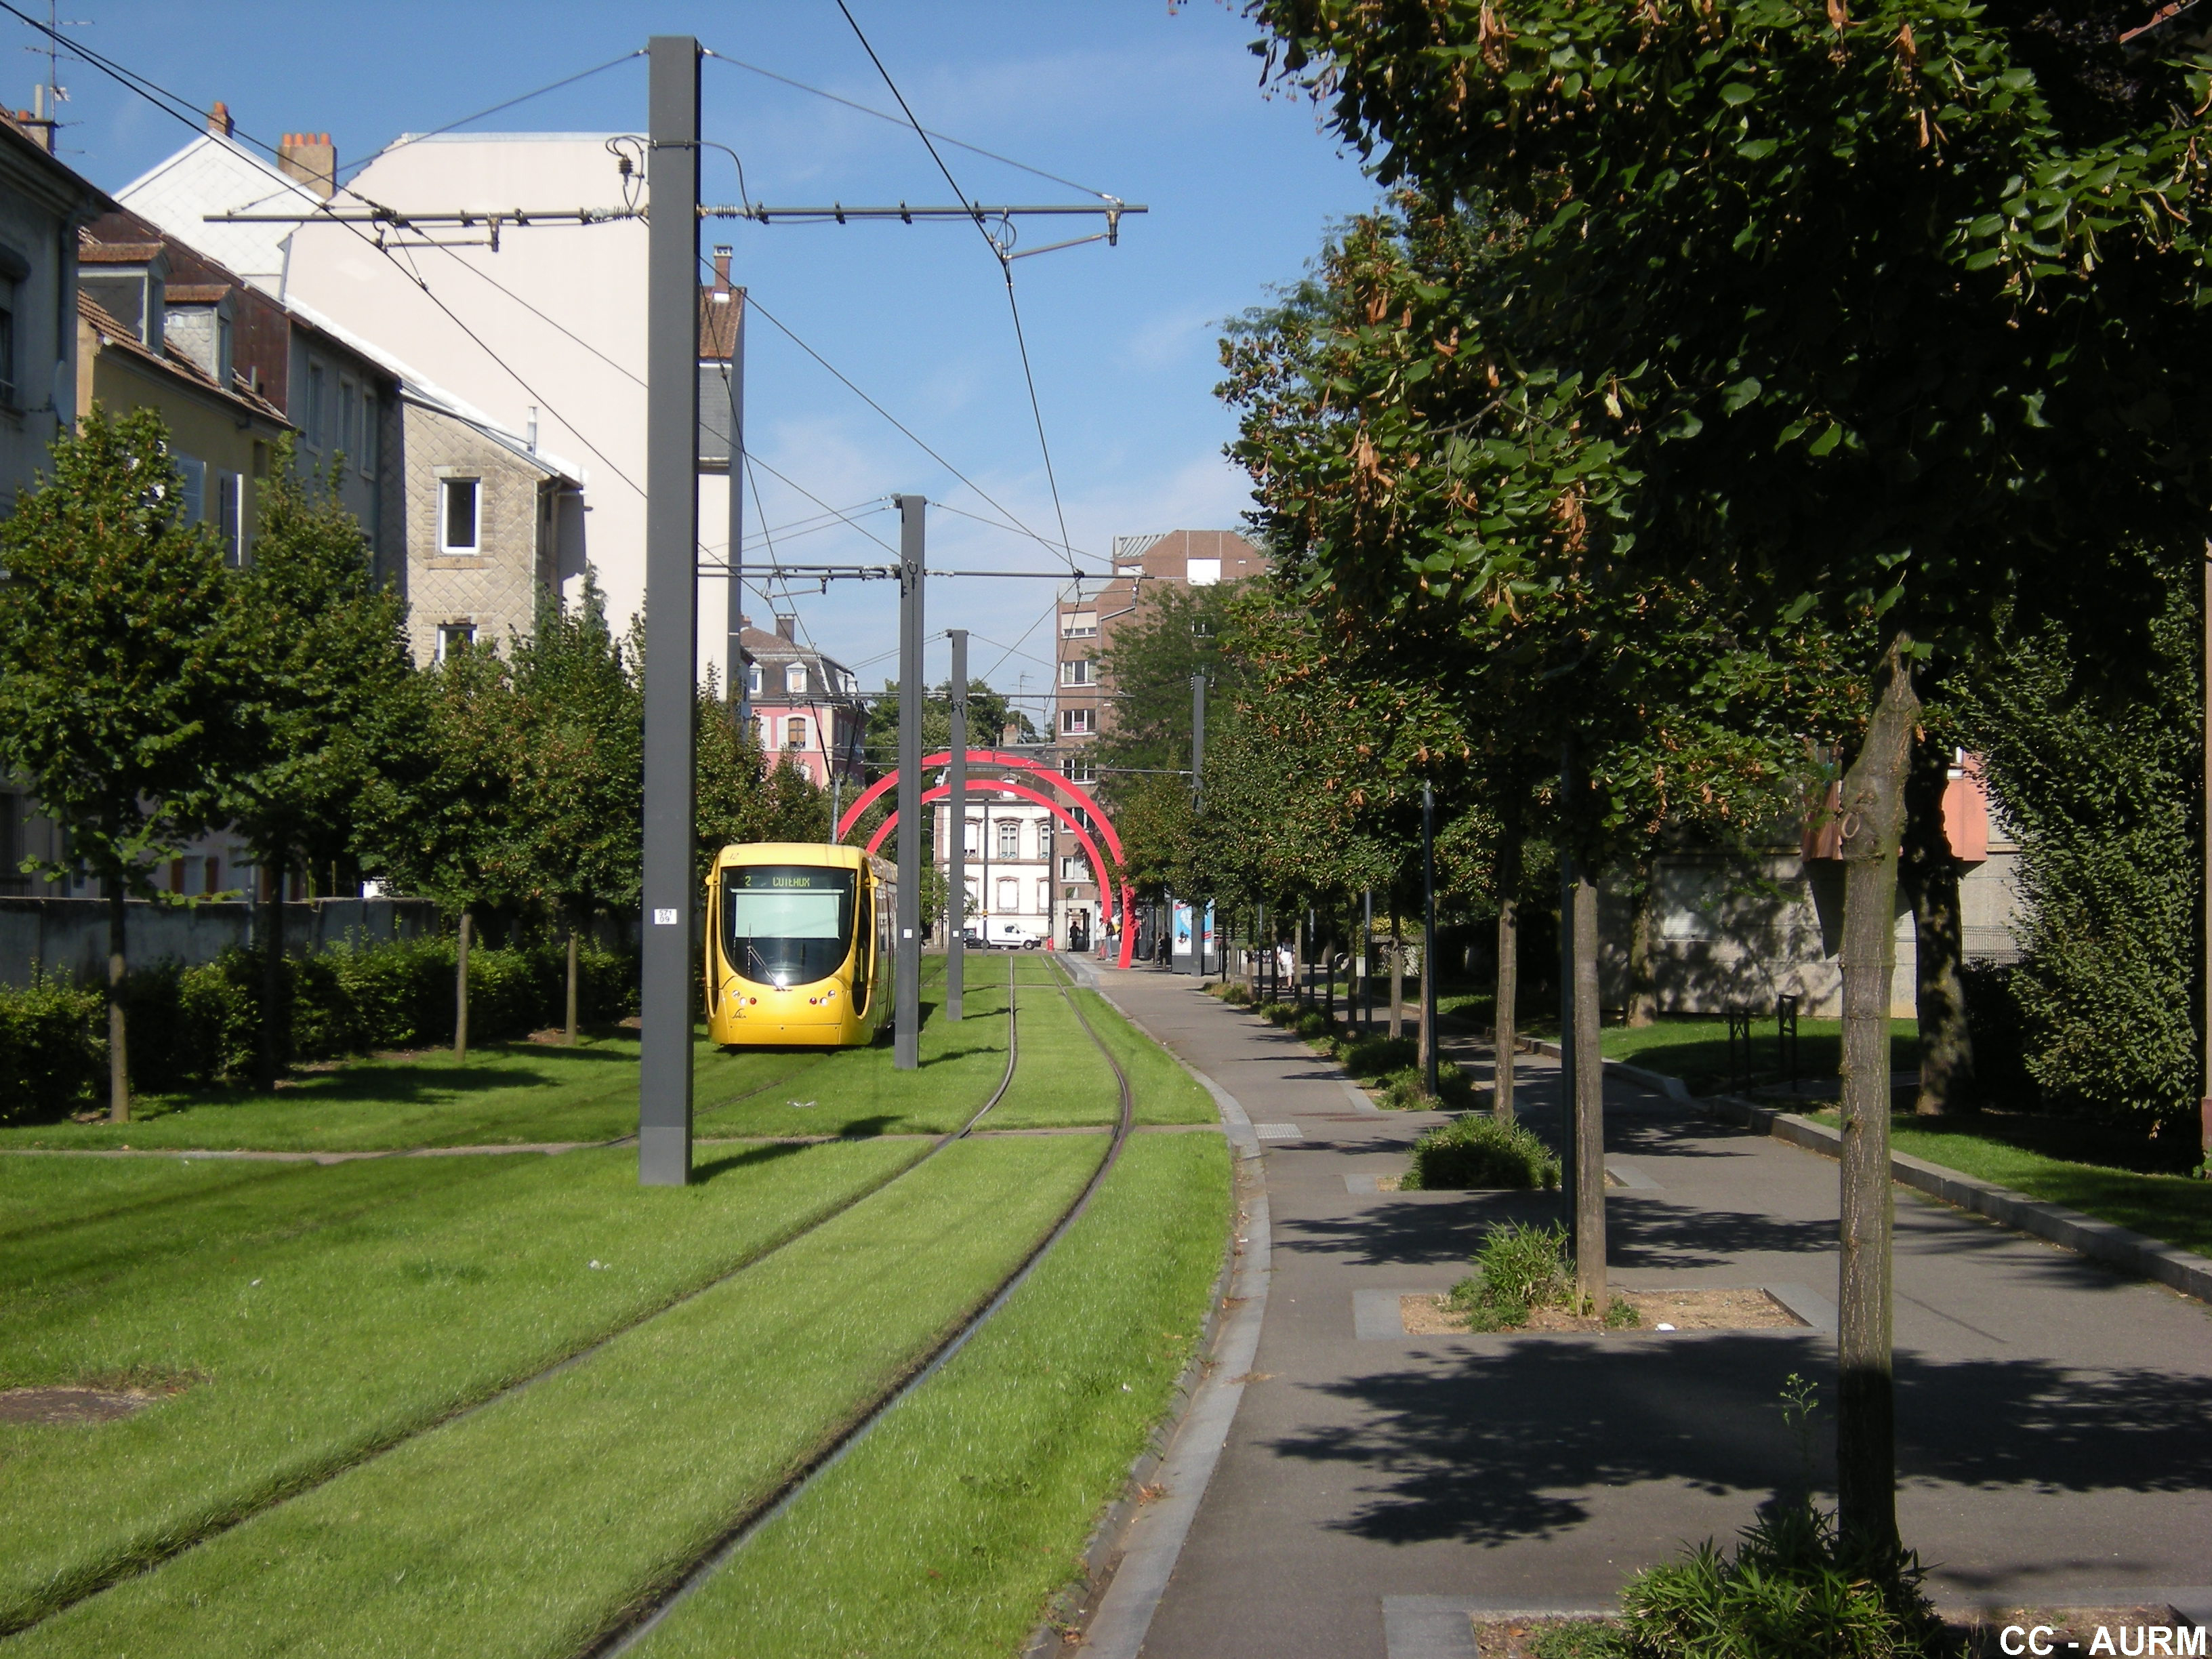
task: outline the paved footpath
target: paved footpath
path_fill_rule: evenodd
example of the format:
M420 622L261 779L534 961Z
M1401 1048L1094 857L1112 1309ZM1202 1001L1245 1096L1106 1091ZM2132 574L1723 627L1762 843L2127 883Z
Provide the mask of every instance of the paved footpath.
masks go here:
M1407 1147L1434 1115L1376 1113L1304 1044L1158 970L1097 971L1096 978L1117 1003L1237 1103L1258 1129L1272 1227L1272 1271L1252 1374L1140 1650L1149 1659L1426 1659L1473 1653L1466 1613L1610 1607L1626 1575L1707 1536L1730 1537L1798 1462L1776 1405L1784 1378L1799 1371L1833 1402L1837 1170L1832 1161L1703 1116L1623 1082L1607 1086L1607 1141L1611 1273L1622 1287L1769 1285L1814 1325L1776 1332L1410 1338L1396 1321L1397 1294L1449 1288L1489 1222L1553 1216L1556 1202L1534 1194L1360 1192L1403 1168ZM2212 1601L2212 1309L1898 1189L1896 1269L1901 1526L1945 1606ZM1553 1061L1524 1057L1520 1072L1523 1120L1555 1139L1559 1079ZM1486 1078L1487 1054L1466 1044L1462 1063Z

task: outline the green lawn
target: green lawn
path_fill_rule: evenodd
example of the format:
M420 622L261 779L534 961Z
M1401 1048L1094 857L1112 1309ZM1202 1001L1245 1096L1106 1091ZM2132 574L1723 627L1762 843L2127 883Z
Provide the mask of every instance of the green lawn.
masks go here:
M240 1091L140 1098L130 1124L66 1122L0 1127L0 1149L34 1147L371 1151L432 1146L509 1145L613 1139L635 1132L638 1042L634 1032L586 1038L574 1048L520 1042L477 1047L465 1064L454 1064L448 1051L351 1061L332 1070L304 1073L271 1096ZM694 1040L695 1090L702 1110L745 1092L802 1079L822 1058L811 1051L732 1052L713 1047L701 1036Z
M1191 1352L1221 1260L1231 1211L1227 1147L1215 1136L1134 1137L1085 1217L976 1339L668 1619L641 1648L647 1659L756 1656L760 1659L840 1659L861 1652L884 1659L1014 1655L1071 1571L1103 1504L1117 1494Z
M2185 1249L2212 1255L2212 1183L2179 1175L2156 1173L2067 1158L2016 1141L2024 1139L2063 1146L2069 1139L2094 1148L2103 1139L2095 1125L1990 1113L1930 1130L1926 1119L1901 1115L1892 1119L1893 1150L2136 1231ZM1838 1115L1826 1110L1811 1115L1832 1126Z
M764 1261L612 1341L577 1364L405 1443L17 1636L10 1651L26 1656L245 1659L278 1655L573 1656L772 1492L981 1303L1065 1208L1105 1150L1103 1137L1041 1137L964 1141ZM5 1547L20 1547L40 1529L9 1526ZM269 1438L286 1432L281 1412L260 1419Z
M6 1629L216 1526L314 1481L660 1309L886 1180L926 1149L918 1142L750 1149L723 1160L689 1189L638 1188L633 1152L584 1151L559 1156L378 1160L336 1165L173 1160L0 1158L0 1387L118 1379L188 1381L185 1390L125 1420L88 1428L0 1424L0 1629Z
M1610 1025L1601 1033L1604 1056L1683 1079L1693 1094L1705 1095L1726 1090L1731 1083L1726 1019L1667 1016L1642 1029ZM1807 1080L1834 1079L1839 1064L1841 1020L1804 1018L1798 1022L1799 1076ZM1778 1056L1776 1024L1771 1013L1754 1022L1748 1060L1753 1085L1785 1080L1787 1074ZM1918 1066L1917 1025L1912 1018L1892 1019L1891 1064L1893 1070L1914 1071Z
M445 1050L360 1060L300 1076L272 1096L237 1090L141 1099L130 1125L61 1123L0 1127L0 1148L252 1149L278 1151L381 1151L411 1147L607 1141L635 1132L639 1047L635 1032L587 1037L574 1048L523 1042L480 1047L460 1066ZM702 1137L945 1132L957 1127L994 1090L1005 1072L1005 974L981 963L969 973L963 1023L941 1018L943 958L924 958L921 1074L896 1073L890 1040L857 1049L724 1049L694 1036L695 1122Z

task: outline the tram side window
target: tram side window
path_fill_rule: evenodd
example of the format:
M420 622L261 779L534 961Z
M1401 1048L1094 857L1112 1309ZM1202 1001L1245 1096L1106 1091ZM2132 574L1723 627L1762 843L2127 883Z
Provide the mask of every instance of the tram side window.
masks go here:
M866 1013L872 981L875 940L873 914L875 896L872 886L864 879L860 881L853 935L856 946L851 988L857 1013Z

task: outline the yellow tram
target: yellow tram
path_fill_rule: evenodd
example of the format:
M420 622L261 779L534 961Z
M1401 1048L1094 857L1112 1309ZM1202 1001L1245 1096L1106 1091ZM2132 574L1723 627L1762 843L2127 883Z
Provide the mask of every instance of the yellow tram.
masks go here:
M856 848L814 843L763 842L726 846L718 855L708 883L706 1008L711 1041L727 1045L865 1046L872 1042L891 1006L897 888L893 866Z

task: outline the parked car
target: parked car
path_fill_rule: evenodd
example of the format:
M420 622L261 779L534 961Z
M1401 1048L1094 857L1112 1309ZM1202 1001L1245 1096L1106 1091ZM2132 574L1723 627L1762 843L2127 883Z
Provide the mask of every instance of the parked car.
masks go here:
M984 948L999 949L1037 949L1043 942L1043 935L1019 921L1006 919L993 919L988 924Z

